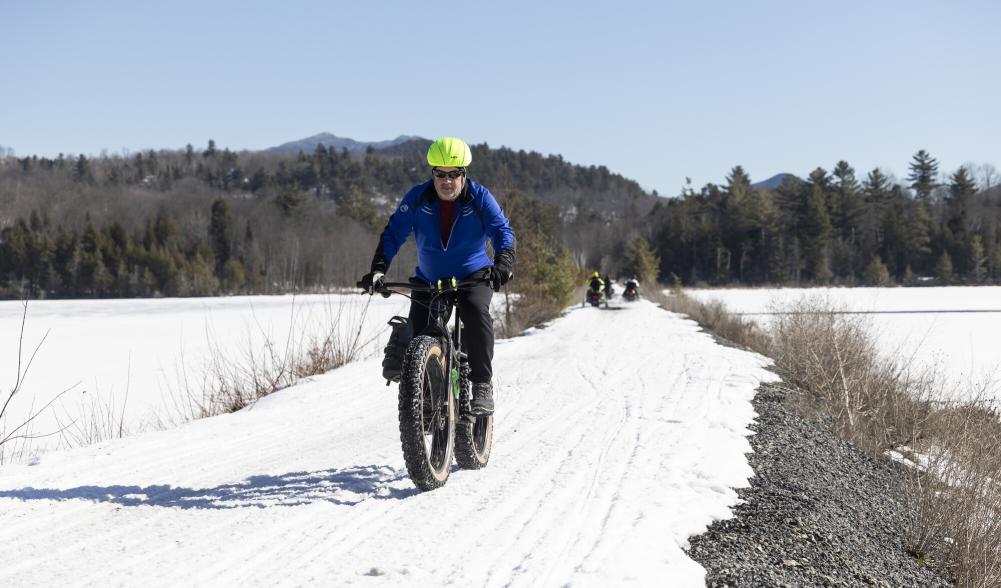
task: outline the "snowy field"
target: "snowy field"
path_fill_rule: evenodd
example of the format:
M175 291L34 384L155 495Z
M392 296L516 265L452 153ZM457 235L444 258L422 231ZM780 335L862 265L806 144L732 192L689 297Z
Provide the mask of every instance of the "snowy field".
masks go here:
M872 331L887 356L903 359L913 358L917 365L932 367L940 372L947 383L947 390L961 396L973 389L985 388L989 396L1001 399L1001 287L931 287L923 288L726 289L687 289L686 293L700 300L720 300L733 312L750 313L747 317L767 325L772 316L763 313L780 311L799 300L820 298L829 301L833 308L866 313L860 316L871 323Z
M363 351L369 355L380 350L388 336L387 319L397 313L406 313L407 300L353 295L314 295L125 300L30 301L22 341L19 336L24 307L17 301L0 301L0 391L5 401L18 373L18 344L22 345L20 370L38 347L22 388L6 410L4 424L8 431L63 392L67 391L32 423L32 434L47 435L74 422L82 423L109 413L129 431L138 431L180 421L192 405L189 392L199 396L213 355L242 361L251 353L260 361L272 351L281 356L288 347L299 348L315 337L325 337L332 328L346 336L361 327L363 341L371 341ZM29 451L41 452L67 443L65 436L52 435L33 440Z
M248 409L166 430L43 455L29 463L0 466L0 586L215 585L296 586L300 585L613 586L623 585L704 586L704 570L684 553L688 538L718 519L727 518L752 473L745 458L754 391L762 381L775 380L764 357L719 345L691 321L642 301L617 309L576 308L546 328L498 343L495 358L496 419L494 449L488 468L477 472L455 471L444 489L418 494L406 474L399 442L396 387L384 387L377 357L347 365L270 396ZM98 316L90 347L102 347L123 328L98 329Z

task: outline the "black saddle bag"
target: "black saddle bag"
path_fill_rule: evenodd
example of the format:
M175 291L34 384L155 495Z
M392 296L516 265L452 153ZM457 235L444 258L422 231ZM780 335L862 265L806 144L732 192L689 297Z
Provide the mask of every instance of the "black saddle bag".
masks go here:
M413 337L412 326L407 317L393 316L388 323L393 329L386 347L383 363L383 377L388 381L399 382L407 346Z

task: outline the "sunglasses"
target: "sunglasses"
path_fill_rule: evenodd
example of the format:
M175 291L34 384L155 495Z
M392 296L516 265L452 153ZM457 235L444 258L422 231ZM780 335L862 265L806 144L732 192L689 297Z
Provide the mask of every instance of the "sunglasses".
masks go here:
M457 170L449 172L446 172L438 170L432 170L432 174L435 178L440 179L458 179L464 176L465 174L464 170Z

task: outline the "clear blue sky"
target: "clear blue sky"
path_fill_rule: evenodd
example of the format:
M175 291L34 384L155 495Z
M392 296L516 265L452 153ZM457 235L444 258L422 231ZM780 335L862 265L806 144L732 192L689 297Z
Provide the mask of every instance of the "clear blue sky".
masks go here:
M928 149L947 173L967 162L1001 164L1001 3L990 1L909 1L613 2L400 2L112 1L76 2L0 0L0 143L23 155L88 154L205 145L209 138L231 149L260 149L325 131L359 140L385 140L401 134L462 137L470 142L560 154L573 163L603 165L665 195L677 194L687 175L697 185L722 180L733 165L742 164L756 182L781 171L799 174L846 159L863 175L877 165L901 178L914 151Z

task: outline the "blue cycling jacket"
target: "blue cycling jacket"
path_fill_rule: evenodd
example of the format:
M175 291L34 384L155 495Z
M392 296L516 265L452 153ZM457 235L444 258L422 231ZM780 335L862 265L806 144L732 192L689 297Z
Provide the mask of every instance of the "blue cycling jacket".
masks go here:
M486 238L490 237L495 252L515 249L515 238L512 228L495 198L487 188L468 179L457 201L459 208L447 243L442 243L439 198L431 180L412 188L404 197L382 232L379 249L385 258L387 267L411 234L415 234L418 262L415 275L424 281L431 282L450 277L462 278L493 264L486 252Z

